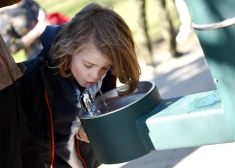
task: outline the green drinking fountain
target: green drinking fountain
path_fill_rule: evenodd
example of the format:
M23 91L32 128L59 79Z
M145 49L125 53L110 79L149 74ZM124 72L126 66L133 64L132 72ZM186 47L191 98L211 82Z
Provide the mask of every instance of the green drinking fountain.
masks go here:
M117 94L118 89L125 89L125 85L105 93L104 94L108 107L104 107L101 95L95 98L96 105L93 114L87 114L85 109L80 111L79 117L90 141L92 147L98 160L102 163L107 164L112 164L126 162L137 158L149 153L150 151L202 146L207 145L234 142L235 138L235 106L233 106L235 101L235 9L235 1L231 0L185 0L193 21L192 25L195 30L207 62L217 90L200 93L167 99L162 99L159 94L157 87L153 81L140 81L138 87L134 92L127 96L122 97Z
M145 115L152 110L161 102L161 98L158 92L158 89L153 81L143 81L139 83L138 88L134 92L127 96L119 96L118 91L121 90L126 89L126 85L116 88L96 97L94 102L96 104L94 109L93 99L92 101L90 98L91 97L86 91L85 96L83 93L81 100L83 108L79 113L79 117L81 122L90 142L95 154L97 158L101 163L110 164L125 162L142 156L150 152L151 150L145 148L141 140L135 123L137 119ZM103 102L103 96L107 105L107 107Z

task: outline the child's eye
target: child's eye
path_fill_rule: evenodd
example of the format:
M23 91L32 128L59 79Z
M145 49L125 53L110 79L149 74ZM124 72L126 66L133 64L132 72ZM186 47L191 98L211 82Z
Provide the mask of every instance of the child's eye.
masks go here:
M92 66L93 65L88 65L84 64L86 66L84 67L91 68Z

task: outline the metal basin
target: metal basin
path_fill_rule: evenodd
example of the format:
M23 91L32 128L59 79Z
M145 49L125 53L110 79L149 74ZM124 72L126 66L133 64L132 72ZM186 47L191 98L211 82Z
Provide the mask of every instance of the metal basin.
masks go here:
M155 85L152 84L155 84L149 81L150 82L140 82L137 89L131 94L127 96L122 96L118 95L118 91L126 89L127 86L125 85L123 86L110 91L104 94L103 93L104 100L105 98L106 106L104 103L101 95L100 95L95 98L95 102L98 113L97 111L94 115L95 116L87 116L85 110L83 109L81 109L79 113L79 117L83 119L92 119L105 116L110 114L115 113L121 110L130 106L146 96L147 95L154 89Z
M160 103L161 99L156 86L153 81L140 81L138 87L133 93L126 96L119 96L117 91L124 89L128 86L125 85L117 88L103 94L106 100L107 106L104 105L102 98L102 96L97 96L95 99L96 106L98 110L96 114L92 116L88 116L84 115L85 111L81 110L79 113L79 117L84 128L96 156L99 162L107 164L112 164L124 162L135 159L144 155L150 152L149 149L145 148L139 137L138 131L135 123L137 119L148 113L156 107Z

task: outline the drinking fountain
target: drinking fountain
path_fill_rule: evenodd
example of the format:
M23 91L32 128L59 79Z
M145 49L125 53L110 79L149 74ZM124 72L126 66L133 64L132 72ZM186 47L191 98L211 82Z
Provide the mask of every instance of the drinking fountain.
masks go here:
M102 163L111 164L124 162L135 159L144 155L152 151L145 148L141 140L135 123L137 119L145 115L152 110L161 102L161 98L158 91L157 87L153 81L140 81L137 89L132 93L126 96L120 96L117 91L121 90L126 89L128 85L124 85L109 91L103 94L103 96L107 105L103 103L102 95L97 96L95 99L95 110L91 114L85 104L81 106L85 107L80 110L79 115L80 120L87 135L95 154L98 160ZM87 100L83 97L90 97L89 95L83 96L82 94L82 102L88 102L88 104L94 100Z
M97 158L101 163L108 164L120 163L132 160L147 154L153 150L161 150L182 148L189 147L195 147L214 144L233 142L235 141L235 114L234 110L235 94L235 55L234 57L235 49L235 1L231 0L185 0L193 21L192 25L195 30L216 86L216 90L200 93L167 99L162 99L154 82L152 81L140 81L137 89L132 93L126 96L118 96L118 90L126 89L126 85L114 89L103 94L108 105L104 106L102 95L95 98L95 104L94 113L87 115L87 111L84 107L79 113L79 117Z

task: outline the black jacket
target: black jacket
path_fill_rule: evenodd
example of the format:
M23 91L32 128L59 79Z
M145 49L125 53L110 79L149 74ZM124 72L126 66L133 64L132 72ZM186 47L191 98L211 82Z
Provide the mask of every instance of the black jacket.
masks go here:
M76 111L78 111L77 106L74 105L78 99L74 89L77 89L77 87L71 78L65 78L61 77L57 70L49 68L46 64L50 61L48 57L53 38L63 25L59 26L51 26L47 27L46 31L42 34L41 39L43 45L43 49L37 57L25 61L24 65L28 68L19 83L20 98L22 110L22 135L21 133L22 159L23 167L26 168L30 167L39 168L45 167L45 164L49 164L51 160L52 138L51 126L53 125L54 133L53 137L55 138L57 148L73 138L68 132L73 126L68 124L67 120L72 121L76 118ZM79 141L78 140L80 150L88 168L93 168L98 167L99 163L96 160L92 150L89 144ZM101 89L103 93L115 87L116 78L112 75L109 72L104 79ZM55 167L64 168L71 167L60 157L55 154L56 163ZM53 122L52 124L50 120L50 112L49 108L51 107ZM48 96L49 104L47 104L46 97L46 92Z

